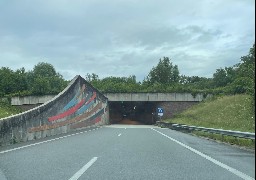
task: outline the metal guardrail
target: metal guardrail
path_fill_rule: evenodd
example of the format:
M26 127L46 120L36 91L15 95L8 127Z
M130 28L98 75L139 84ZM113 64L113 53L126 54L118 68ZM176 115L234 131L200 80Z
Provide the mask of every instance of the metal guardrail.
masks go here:
M209 128L193 126L190 126L182 124L167 123L165 122L157 121L156 124L157 126L164 127L176 130L181 130L192 131L196 130L197 131L202 131L210 133L219 134L223 135L236 137L248 139L255 140L255 133L246 132L236 131L227 130L219 129Z

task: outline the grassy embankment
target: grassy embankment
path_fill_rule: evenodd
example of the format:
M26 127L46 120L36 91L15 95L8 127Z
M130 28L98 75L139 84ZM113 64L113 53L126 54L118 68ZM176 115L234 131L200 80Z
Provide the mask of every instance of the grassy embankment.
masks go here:
M5 117L20 113L21 111L22 113L21 109L14 107L6 103L2 102L0 102L0 119Z
M224 96L207 100L206 101L194 106L180 114L176 115L173 119L166 120L167 122L197 126L213 128L219 129L234 130L246 132L255 132L255 115L252 111L251 101L251 97L248 95L235 95L233 96ZM201 136L209 137L209 138L243 146L255 148L255 141L244 139L230 137L196 131L192 133Z

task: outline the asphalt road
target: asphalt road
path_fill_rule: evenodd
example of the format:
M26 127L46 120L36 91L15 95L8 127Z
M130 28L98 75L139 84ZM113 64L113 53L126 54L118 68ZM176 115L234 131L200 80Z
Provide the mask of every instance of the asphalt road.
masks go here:
M154 126L138 125L111 125L92 130L83 131L79 133L75 134L64 135L60 137L53 137L53 139L48 139L21 144L0 149L0 180L84 180L145 180L186 179L190 180L196 179L201 180L216 179L218 180L255 179L255 156L254 152L247 151L236 147L200 138L168 129L159 128Z

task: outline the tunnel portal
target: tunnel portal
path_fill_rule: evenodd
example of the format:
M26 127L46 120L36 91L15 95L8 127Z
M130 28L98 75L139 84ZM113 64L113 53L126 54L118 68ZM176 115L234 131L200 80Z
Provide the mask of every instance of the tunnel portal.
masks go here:
M143 124L152 125L150 124L155 124L156 119L155 114L156 106L156 102L149 102L137 101L139 102L133 101L112 101L114 102L109 102L109 109L110 123L113 124L132 124L136 125Z

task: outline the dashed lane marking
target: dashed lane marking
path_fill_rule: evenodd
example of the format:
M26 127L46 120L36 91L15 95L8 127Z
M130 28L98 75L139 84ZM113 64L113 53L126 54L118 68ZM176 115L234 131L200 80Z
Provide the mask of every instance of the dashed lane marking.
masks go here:
M180 145L191 151L200 156L204 158L221 167L229 171L239 177L245 180L253 180L255 179L251 177L231 167L205 154L197 150L192 148L193 147L188 146L183 143L178 141L179 140L174 139L163 133L155 129L151 128L153 130L157 132L165 137L166 137L172 141L175 142Z
M86 164L78 171L68 180L76 180L80 178L86 171L87 170L97 161L97 157L94 157Z

